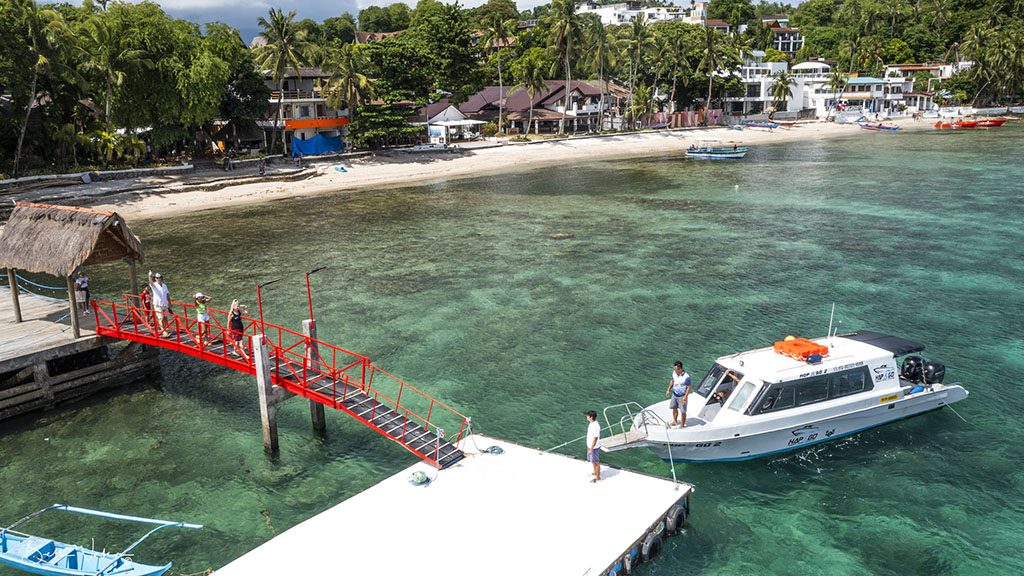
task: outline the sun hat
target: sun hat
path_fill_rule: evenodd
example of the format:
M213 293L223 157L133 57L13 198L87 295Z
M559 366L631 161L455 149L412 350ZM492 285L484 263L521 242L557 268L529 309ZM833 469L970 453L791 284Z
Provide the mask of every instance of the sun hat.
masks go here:
M162 274L159 272L158 272L154 274L154 278L162 278Z
M205 297L203 293L202 292L198 292L196 293L195 294L195 299L200 299Z

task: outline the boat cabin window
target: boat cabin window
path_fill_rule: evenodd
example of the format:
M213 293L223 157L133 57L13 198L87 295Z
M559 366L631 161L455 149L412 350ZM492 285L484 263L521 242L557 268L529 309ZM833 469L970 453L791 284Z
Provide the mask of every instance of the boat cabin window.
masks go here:
M694 390L696 393L704 397L708 396L719 382L726 371L724 367L716 363L711 368L701 382L698 388Z
M729 397L743 377L743 374L730 369L727 369L716 363L704 378L699 387L694 391L702 396L707 397L712 394L710 401L717 402Z
M851 370L786 382L774 383L766 387L747 413L753 415L788 409L797 406L804 406L832 399L840 398L873 389L873 384L867 367L862 366Z
M727 406L728 410L739 411L753 392L756 386L753 382L747 381L742 383L738 390L732 394Z

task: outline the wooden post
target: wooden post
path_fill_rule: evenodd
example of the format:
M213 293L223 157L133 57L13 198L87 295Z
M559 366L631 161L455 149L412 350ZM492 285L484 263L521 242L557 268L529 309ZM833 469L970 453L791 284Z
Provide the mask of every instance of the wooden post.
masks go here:
M74 282L71 275L66 277L70 308L70 312L69 316L71 320L71 325L74 338L77 339L81 337L78 310Z
M133 296L138 296L139 293L136 264L134 258L128 257L126 260L129 267L130 273L130 291Z
M252 342L253 358L256 371L264 448L268 455L275 456L279 454L278 432L276 418L276 404L272 388L269 349L262 334L252 335Z
M315 361L319 364L319 358L318 349L316 343L311 341L316 339L316 330L315 321L307 319L302 321L303 333L310 341L306 352L307 360L307 364L311 369ZM310 399L310 406L312 425L314 433L320 438L326 438L326 425L324 405L314 400Z
M16 270L12 268L6 268L10 287L15 319L16 324L23 321L20 305L18 280L17 279Z

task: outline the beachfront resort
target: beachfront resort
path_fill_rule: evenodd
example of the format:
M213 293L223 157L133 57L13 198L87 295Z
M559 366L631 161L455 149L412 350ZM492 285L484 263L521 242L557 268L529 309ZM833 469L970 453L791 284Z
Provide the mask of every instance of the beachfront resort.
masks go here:
M803 2L512 2L263 5L0 1L0 365L0 574L276 575L281 574L830 574L1020 574L1024 564L1010 552L1024 536L1024 507L1005 495L1018 492L1024 430L1013 415L1024 408L1011 377L1022 363L1022 203L1024 17L1014 5L810 0Z

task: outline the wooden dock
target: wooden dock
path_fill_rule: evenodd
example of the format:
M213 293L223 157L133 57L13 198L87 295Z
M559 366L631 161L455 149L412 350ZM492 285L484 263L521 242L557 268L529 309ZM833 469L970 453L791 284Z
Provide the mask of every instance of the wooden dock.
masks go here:
M35 410L49 408L111 388L146 379L155 379L160 376L157 351L137 344L127 344L95 336L95 320L90 314L80 317L81 338L74 339L69 318L67 301L23 293L19 296L23 322L16 324L9 286L1 286L0 291L0 421Z

